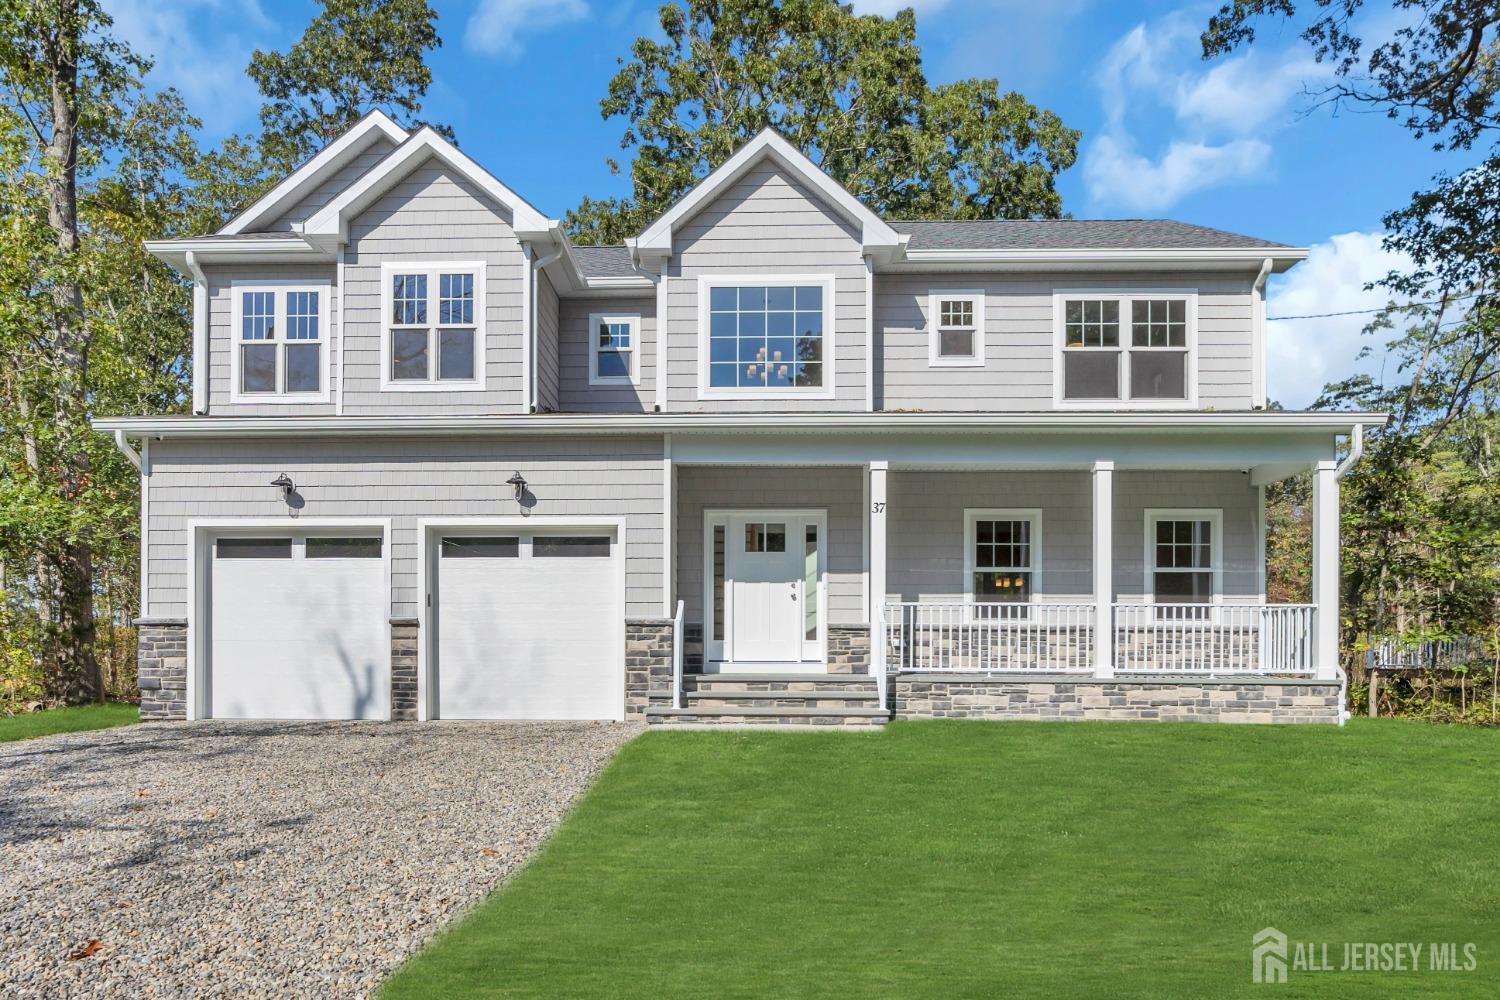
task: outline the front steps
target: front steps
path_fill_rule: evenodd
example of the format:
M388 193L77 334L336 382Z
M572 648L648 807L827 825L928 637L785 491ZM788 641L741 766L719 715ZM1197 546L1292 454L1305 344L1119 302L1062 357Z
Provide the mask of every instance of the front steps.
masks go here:
M685 674L683 707L651 706L646 709L646 722L653 725L700 726L734 725L760 727L876 727L890 720L890 712L879 705L874 680L867 675L751 674Z

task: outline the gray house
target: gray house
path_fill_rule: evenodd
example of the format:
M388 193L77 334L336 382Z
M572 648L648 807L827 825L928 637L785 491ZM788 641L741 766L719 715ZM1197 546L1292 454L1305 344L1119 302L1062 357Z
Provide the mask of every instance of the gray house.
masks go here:
M141 471L143 571L139 675L146 718L625 719L667 723L872 724L918 716L1171 718L1336 722L1342 707L1337 651L1339 438L1357 458L1361 433L1383 415L1265 410L1265 279L1303 258L1304 250L1182 223L1149 220L905 222L881 220L775 133L763 132L625 246L575 247L552 220L430 129L409 133L373 112L214 235L148 244L194 282L193 415L98 419ZM1310 469L1315 479L1313 605L1266 603L1264 487Z

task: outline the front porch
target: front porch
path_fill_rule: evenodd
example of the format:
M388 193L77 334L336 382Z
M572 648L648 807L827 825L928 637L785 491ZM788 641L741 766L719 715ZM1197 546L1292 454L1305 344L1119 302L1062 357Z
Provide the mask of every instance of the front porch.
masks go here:
M755 449L725 450L675 446L668 461L669 487L667 608L671 608L674 665L669 689L649 698L658 719L705 721L701 708L791 708L817 699L765 698L753 683L733 684L736 675L807 680L853 675L866 679L872 698L857 705L901 717L956 715L1036 717L1242 718L1246 721L1337 721L1342 697L1336 645L1337 466L1309 449L1306 438L1256 443L1254 456L1227 445L1207 452L1194 442L1166 438L1117 460L1069 461L1064 447L1044 460L1008 462L993 453L964 461L906 454L861 462L769 461ZM1272 604L1265 601L1264 486L1304 468L1314 471L1314 603ZM703 697L704 682L722 677L719 696ZM1320 439L1322 456L1333 452L1331 435Z

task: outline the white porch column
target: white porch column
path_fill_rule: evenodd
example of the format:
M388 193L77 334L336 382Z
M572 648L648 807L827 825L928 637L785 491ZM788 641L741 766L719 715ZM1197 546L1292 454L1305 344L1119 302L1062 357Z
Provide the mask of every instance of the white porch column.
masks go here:
M1339 619L1340 543L1339 538L1340 494L1336 461L1326 460L1315 463L1313 479L1313 511L1312 599L1315 606L1314 621L1313 666L1318 679L1333 680L1338 677L1339 655Z
M663 457L662 462L663 484L663 536L662 547L663 573L662 577L663 617L672 618L675 614L675 554L674 550L676 519L676 489L675 468L672 451L672 436L667 434L663 436Z
M1095 612L1094 621L1094 675L1105 679L1114 675L1114 645L1112 609L1113 598L1112 533L1113 523L1112 478L1115 464L1111 461L1096 461L1092 468L1092 565Z
M869 505L868 509L870 565L869 570L869 610L872 656L877 649L882 647L880 634L881 611L887 596L887 477L889 465L887 461L870 461L869 466Z

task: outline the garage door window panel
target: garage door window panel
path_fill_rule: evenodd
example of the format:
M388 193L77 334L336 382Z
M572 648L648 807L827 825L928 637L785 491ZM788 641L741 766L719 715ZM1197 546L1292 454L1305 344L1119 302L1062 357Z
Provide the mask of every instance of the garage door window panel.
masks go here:
M442 539L440 553L442 558L520 558L520 539L516 536L450 536Z
M292 538L239 537L239 538L218 538L215 548L216 556L221 559L292 559Z
M383 542L379 536L363 537L333 537L313 536L306 540L306 559L347 559L351 558L378 559L382 556Z
M536 536L532 543L532 558L609 558L611 551L611 539L603 536Z

